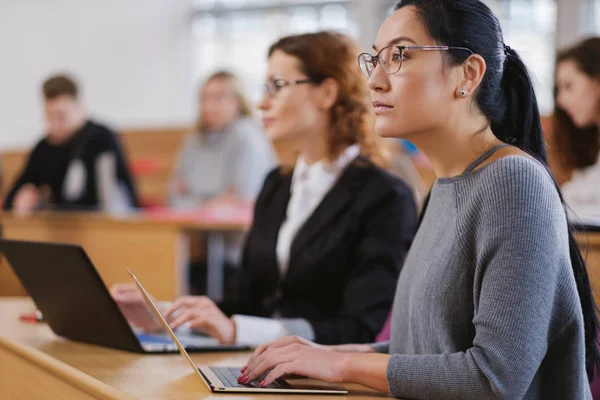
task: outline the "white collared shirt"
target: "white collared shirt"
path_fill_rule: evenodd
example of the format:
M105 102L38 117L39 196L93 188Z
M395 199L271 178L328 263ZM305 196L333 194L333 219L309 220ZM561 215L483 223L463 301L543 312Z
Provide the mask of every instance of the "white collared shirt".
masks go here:
M360 154L360 147L356 144L346 148L334 162L328 163L324 160L308 165L303 158L299 157L292 177L291 196L287 210L286 219L279 230L277 245L277 256L281 277L286 274L289 263L291 246L298 232L326 195L334 185L344 169Z
M335 161L329 163L324 160L308 165L302 156L298 159L293 173L291 187L291 197L288 204L286 218L279 230L276 252L280 271L280 277L284 276L288 268L292 243L298 232L337 181L343 171L360 153L360 146L356 144L346 148ZM243 315L235 315L234 320L236 324L236 344L257 345L278 339L294 332L289 332L284 323L278 319L254 317Z
M600 161L595 164L584 169L574 171L572 178L569 182L565 183L561 188L565 201L570 208L576 223L578 218L586 219L590 217L597 221L600 219Z

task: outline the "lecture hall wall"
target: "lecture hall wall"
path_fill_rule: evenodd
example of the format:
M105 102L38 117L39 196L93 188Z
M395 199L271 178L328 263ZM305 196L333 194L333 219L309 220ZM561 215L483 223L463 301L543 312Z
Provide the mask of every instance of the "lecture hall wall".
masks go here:
M92 115L118 128L184 125L193 117L194 92L190 69L190 24L194 0L0 0L0 151L27 148L41 137L43 119L40 95L40 84L47 75L55 72L69 71L79 79L83 87L83 94Z

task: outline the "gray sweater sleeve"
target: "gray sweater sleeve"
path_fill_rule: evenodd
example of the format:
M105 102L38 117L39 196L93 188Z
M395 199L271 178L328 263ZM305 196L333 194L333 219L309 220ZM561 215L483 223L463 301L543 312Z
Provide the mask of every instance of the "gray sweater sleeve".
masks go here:
M465 192L461 194L461 185L456 186L457 204L461 204L460 197L475 189L480 199L478 210L455 210L459 214L456 238L473 237L474 242L462 243L463 254L476 254L476 259L464 259L465 267L472 266L475 272L473 292L475 336L471 347L452 354L424 355L392 354L387 370L387 377L390 391L395 397L417 399L519 399L524 397L545 355L550 338L559 333L551 331L551 323L565 319L578 309L579 299L572 300L573 307L562 315L555 315L554 300L562 285L575 284L572 280L558 280L559 273L564 264L559 261L568 249L566 217L551 179L540 165L528 158L501 162L503 167L495 169L479 188L465 187Z

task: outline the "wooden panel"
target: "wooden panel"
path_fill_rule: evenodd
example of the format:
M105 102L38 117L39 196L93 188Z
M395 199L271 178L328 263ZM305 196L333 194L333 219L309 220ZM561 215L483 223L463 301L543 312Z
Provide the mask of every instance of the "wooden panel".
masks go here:
M167 196L166 188L176 163L178 153L188 130L184 127L176 127L174 128L148 129L139 129L123 130L119 137L131 163L140 160L149 160L156 165L156 171L146 174L142 174L135 177L140 199L160 204L165 204Z
M151 292L159 299L170 300L187 292L186 269L189 261L187 239L182 229L176 225L170 224L142 223L131 223L115 220L111 221L97 220L90 217L58 216L54 218L30 218L25 220L4 218L3 224L4 238L50 242L75 243L82 246L90 257L107 286L111 287L114 283L131 281L125 270L130 269L139 276ZM6 267L7 262L3 267L2 291L4 295L24 295L25 291L10 269ZM51 265L41 266L51 268Z
M27 296L27 292L23 287L7 261L4 256L0 256L0 296Z
M589 277L596 305L600 306L600 233L590 233L586 234L582 233L577 233L576 238L580 246L581 251L586 262Z
M3 199L14 183L14 182L23 169L27 160L29 150L16 150L14 151L6 151L2 152L1 160L2 184L0 188L0 192Z

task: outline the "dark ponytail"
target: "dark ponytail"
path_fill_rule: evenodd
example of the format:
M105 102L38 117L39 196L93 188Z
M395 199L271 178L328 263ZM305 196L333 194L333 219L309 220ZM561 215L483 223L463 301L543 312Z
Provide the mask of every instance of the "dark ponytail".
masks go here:
M466 47L485 59L487 69L476 94L475 100L482 113L487 116L494 135L503 142L516 146L536 159L548 168L539 110L531 79L527 69L517 52L505 45L499 21L487 6L479 0L404 0L397 3L396 10L408 6L414 6L420 18L434 40L441 45ZM568 234L570 257L584 319L586 358L586 369L589 381L593 380L595 367L600 365L600 357L596 340L598 321L586 266L573 234L573 230L570 225ZM448 63L457 65L465 61L470 55L463 51L444 51ZM565 203L559 188L555 181L556 187L564 207ZM429 196L427 196L421 218L425 212Z
M495 128L492 123L492 129L495 135L505 142L510 143L512 132L517 133L514 144L542 162L548 170L541 121L533 86L527 69L523 62L516 52L507 46L502 84L507 108L505 118ZM584 318L586 353L586 368L589 380L592 381L594 377L594 367L599 365L600 359L597 343L597 333L598 325L597 310L593 297L586 265L577 242L573 234L573 228L570 224L568 233L570 257ZM566 207L562 194L556 180L555 185L565 209Z
M501 117L491 121L491 129L498 138L506 143L513 144L545 164L547 163L540 114L533 86L527 69L517 52L503 44L505 55L501 80L501 94L500 103L502 107Z

